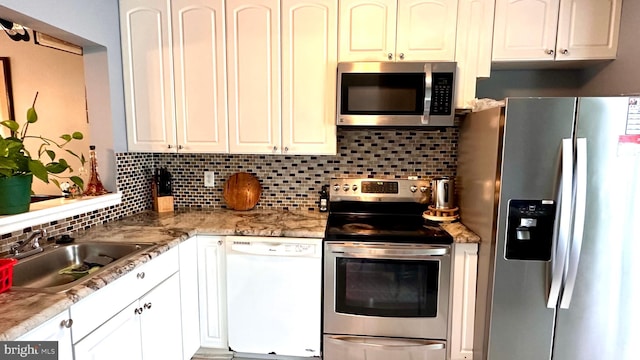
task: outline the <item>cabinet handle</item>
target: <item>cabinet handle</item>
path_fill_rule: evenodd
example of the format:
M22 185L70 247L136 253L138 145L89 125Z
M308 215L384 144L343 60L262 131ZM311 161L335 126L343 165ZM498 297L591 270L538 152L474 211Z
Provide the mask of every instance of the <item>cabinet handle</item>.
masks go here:
M403 60L404 58L404 53L400 53L399 56L400 60Z
M545 53L549 55L553 55L554 54L554 50L550 49L546 49L548 50L545 50Z
M150 302L146 303L143 305L144 309L151 309L152 305L152 304L153 303Z
M137 278L140 279L144 279L145 277L145 273L143 272L141 272L137 274Z
M388 60L392 60L393 58L393 54L391 53L389 53L387 54Z
M73 320L71 319L66 319L68 320L64 320L61 322L61 326L67 328L71 328L71 327L73 324Z
M568 55L569 51L568 49L563 49L559 52L564 55Z

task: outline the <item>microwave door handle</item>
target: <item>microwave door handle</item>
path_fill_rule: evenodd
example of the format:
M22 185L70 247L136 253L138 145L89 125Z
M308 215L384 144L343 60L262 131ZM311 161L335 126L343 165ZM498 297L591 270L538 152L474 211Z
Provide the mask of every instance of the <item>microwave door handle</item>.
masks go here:
M429 124L430 116L430 112L432 93L432 64L428 63L424 65L425 80L424 97L424 106L422 120L421 122L424 124Z

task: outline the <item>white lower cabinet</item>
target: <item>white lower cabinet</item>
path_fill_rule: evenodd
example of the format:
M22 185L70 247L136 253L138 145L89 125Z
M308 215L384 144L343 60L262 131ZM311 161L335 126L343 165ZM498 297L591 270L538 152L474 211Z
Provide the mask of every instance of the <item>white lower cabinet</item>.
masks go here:
M179 246L179 252L180 270L179 274L180 280L180 297L182 321L182 339L183 355L182 359L187 360L191 359L200 347L200 336L198 286L198 258L197 237L192 237L183 242Z
M449 360L464 360L473 359L474 327L477 276L478 244L472 243L455 243L454 248L451 301L450 340L449 346L450 352Z
M71 330L72 322L70 318L69 311L65 310L48 321L18 338L17 341L58 341L58 355L57 359L62 360L73 360L73 356Z
M178 248L174 248L139 267L72 306L69 311L73 320L72 333L76 360L94 359L182 359L182 342L180 292Z
M228 349L226 306L226 273L224 237L218 236L206 236L198 235L197 238L199 299L200 319L200 343L202 347L209 348Z
M74 346L76 359L108 360L115 359L141 360L142 358L140 323L140 318L137 313L138 305L138 301L130 305L83 339Z
M76 359L126 359L130 360L137 359L182 359L181 324L179 286L178 273L166 280L102 325L75 345Z

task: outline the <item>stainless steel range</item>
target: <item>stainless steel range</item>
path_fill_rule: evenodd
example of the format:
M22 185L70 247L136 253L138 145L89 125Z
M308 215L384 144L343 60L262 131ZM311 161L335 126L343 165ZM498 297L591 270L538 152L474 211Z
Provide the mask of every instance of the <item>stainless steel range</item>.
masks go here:
M342 179L332 179L328 220L324 243L323 298L323 360L400 359L442 360L446 359L446 343L450 285L452 237L437 225L421 218L428 205L429 184L426 180Z

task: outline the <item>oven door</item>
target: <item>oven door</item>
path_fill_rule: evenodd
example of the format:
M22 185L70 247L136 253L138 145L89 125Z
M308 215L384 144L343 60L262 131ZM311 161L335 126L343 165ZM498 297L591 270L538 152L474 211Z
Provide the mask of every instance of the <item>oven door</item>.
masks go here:
M338 334L433 339L446 339L447 329L450 281L450 245L440 245L383 243L355 243L328 241L324 247L324 334Z

